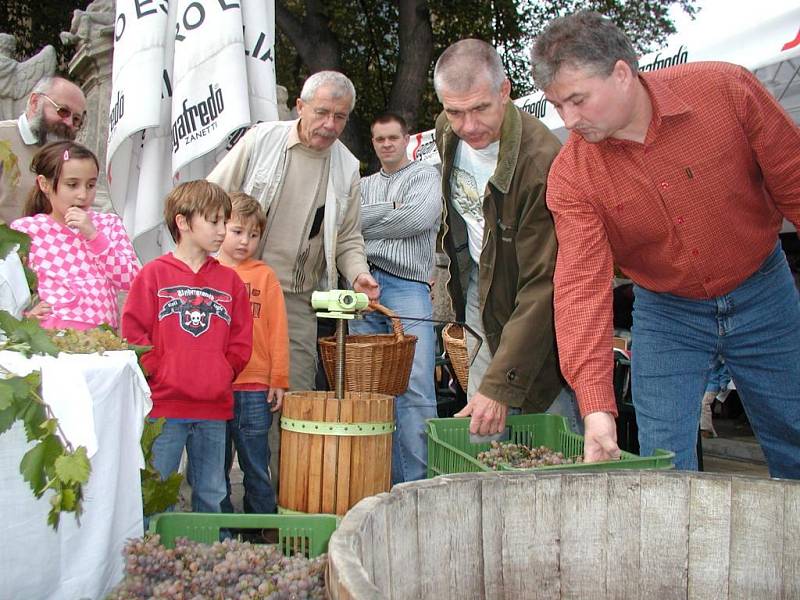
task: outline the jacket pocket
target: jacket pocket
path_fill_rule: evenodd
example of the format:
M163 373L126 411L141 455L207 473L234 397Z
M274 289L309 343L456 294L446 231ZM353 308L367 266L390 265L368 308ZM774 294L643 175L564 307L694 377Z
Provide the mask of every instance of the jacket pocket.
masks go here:
M183 352L162 352L158 357L155 370L152 376L151 387L165 397L177 400L202 402L227 401L232 393L233 370L222 352L185 351Z

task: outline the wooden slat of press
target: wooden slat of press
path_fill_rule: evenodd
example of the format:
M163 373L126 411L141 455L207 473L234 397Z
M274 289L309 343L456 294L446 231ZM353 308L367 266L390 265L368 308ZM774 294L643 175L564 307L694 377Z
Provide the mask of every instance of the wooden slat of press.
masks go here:
M584 477L579 474L569 475L564 474L562 479L561 546L561 593L568 598L604 598L606 594L605 581L607 569L606 546L605 548L608 487L606 478Z
M378 474L380 470L378 463L380 459L378 455L380 435L374 435L364 436L364 481L363 496L370 496L382 491L377 484ZM382 417L381 402L380 397L367 394L367 399L366 403L368 414L367 422L371 423L380 421Z
M312 513L317 513L321 512L322 490L323 458L324 436L320 435L310 435L308 495L307 502L307 512ZM312 415L311 420L315 422L324 422L325 415L326 401L323 394L319 394L312 402Z
M335 509L335 514L340 515L344 515L351 506L349 499L350 495L351 463L352 439L350 436L342 436L338 443L337 462L336 500ZM353 401L348 393L346 398L340 401L340 414L339 418L342 423L353 423Z
M783 548L779 541L781 536L776 534L784 530L784 494L770 480L740 479L732 480L731 518L730 571L729 590L730 598L778 598L782 588Z
M784 523L783 546L783 583L782 587L783 599L800 598L800 485L794 484L784 484Z
M382 466L383 470L382 472L383 476L380 483L382 491L389 491L391 487L392 448L392 442L394 435L394 431L390 434L385 435L380 438L380 443L382 447L381 455L383 458ZM389 396L383 403L383 422L394 422L394 397Z
M392 585L393 591L390 597L393 600L414 600L421 598L419 554L418 550L417 493L416 489L403 489L409 487L402 485L393 489L391 494L385 497L388 535L388 541L387 545L389 553Z
M349 501L351 506L356 504L359 500L366 496L364 492L365 461L370 457L365 457L365 440L364 436L353 436L351 444L351 463L350 480ZM353 398L353 422L362 423L368 421L369 417L369 407L367 402L365 402L361 393L356 392L352 394Z
M689 482L685 473L663 473L646 471L641 473L641 524L640 551L641 597L655 599L686 598L688 562L688 518Z
M321 498L321 512L331 514L335 513L336 507L338 447L341 436L330 434L323 437L323 465ZM332 395L326 398L324 420L329 423L339 423L339 417L341 402Z
M309 512L308 505L309 500L308 489L310 474L310 458L311 436L307 434L298 434L296 453L297 459L296 466L297 472L295 478L296 483L295 492L295 506L291 509L302 512ZM314 400L310 393L303 395L299 408L298 419L306 421L311 421L313 416L313 406Z
M483 590L483 556L481 526L481 505L480 482L475 478L465 479L449 478L449 485L421 487L418 491L418 521L420 545L420 561L421 597L433 599L442 598L481 598ZM450 557L446 565L442 564L443 557Z
M296 497L298 469L297 465L298 439L300 435L294 432L283 430L281 434L281 446L279 471L280 481L278 497L280 506L292 510L297 510ZM286 394L282 411L282 416L288 419L299 418L301 400L294 394Z
M689 515L688 600L703 600L709 598L728 598L729 558L731 511L731 479L726 477L712 478L698 478L691 479L690 488Z
M484 567L485 598L513 600L531 595L531 576L533 569L533 556L540 551L534 539L534 535L537 507L535 499L536 480L529 478L501 477L494 479L482 479L482 488ZM536 597L545 600L551 596L540 594L537 588Z
M605 577L608 598L616 600L637 600L641 598L639 575L640 545L640 527L641 485L639 472L620 471L608 474L608 506L607 517L608 529L606 537L607 555L607 569Z

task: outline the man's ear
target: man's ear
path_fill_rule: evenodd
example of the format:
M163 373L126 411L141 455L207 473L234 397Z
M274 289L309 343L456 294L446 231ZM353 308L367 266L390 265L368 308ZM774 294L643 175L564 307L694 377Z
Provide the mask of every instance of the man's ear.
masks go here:
M504 104L510 99L511 83L509 79L505 78L501 84L500 88L500 92L502 100Z
M33 92L29 95L26 107L26 115L30 116L35 115L40 102L39 93Z
M628 83L636 77L628 63L622 60L618 60L615 64L611 75L620 83Z

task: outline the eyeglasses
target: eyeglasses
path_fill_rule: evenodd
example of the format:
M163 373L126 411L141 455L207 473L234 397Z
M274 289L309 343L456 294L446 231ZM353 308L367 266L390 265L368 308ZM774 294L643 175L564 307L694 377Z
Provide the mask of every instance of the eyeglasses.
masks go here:
M85 111L79 115L68 108L57 103L46 94L40 93L38 94L48 100L52 105L59 117L63 119L69 118L71 117L73 127L76 129L80 129L84 123L86 113Z

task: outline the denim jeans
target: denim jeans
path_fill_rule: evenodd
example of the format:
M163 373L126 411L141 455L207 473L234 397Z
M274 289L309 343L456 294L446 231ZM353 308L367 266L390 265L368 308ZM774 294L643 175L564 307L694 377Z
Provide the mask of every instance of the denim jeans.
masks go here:
M434 379L435 357L435 335L432 323L417 321L413 319L401 319L405 333L417 336L414 359L408 387L405 393L395 398L395 414L396 430L393 435L392 462L392 484L426 478L427 469L427 443L426 420L438 417ZM373 267L372 274L381 288L381 303L401 316L432 318L432 305L429 285L400 278ZM349 322L350 332L355 334L376 333L392 333L391 324L387 318L376 313L368 313L363 320L353 320Z
M271 454L268 442L268 432L274 417L266 400L266 391L234 391L234 417L227 422L225 461L225 477L227 493L222 505L222 511L228 513L234 512L230 497L231 490L229 474L233 461L233 450L235 447L239 465L242 471L244 492L243 507L245 513L276 513L276 499L268 468Z
M657 447L676 452L676 469L697 469L696 441L701 409L700 403L709 375L720 356L734 381L753 430L766 456L771 477L800 478L800 298L783 252L779 244L756 272L730 293L705 300L688 299L635 287L632 338L632 390L642 455L649 455Z
M154 467L163 479L177 471L184 447L187 451L187 479L192 489L192 512L221 513L221 503L226 494L224 470L226 420L205 420L191 421L167 418L160 436L155 439L152 450Z

